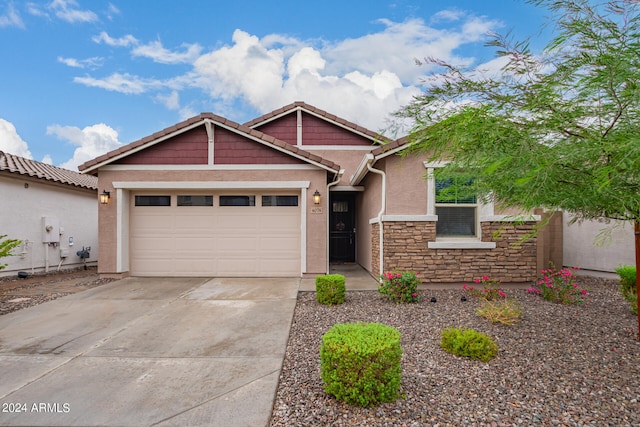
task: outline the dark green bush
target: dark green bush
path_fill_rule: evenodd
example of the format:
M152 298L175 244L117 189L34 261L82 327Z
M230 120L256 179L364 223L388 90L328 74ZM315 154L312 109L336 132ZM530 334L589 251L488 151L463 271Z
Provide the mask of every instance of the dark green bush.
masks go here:
M616 272L620 278L620 291L625 299L630 303L632 311L636 314L638 314L638 310L636 278L636 267L627 265L616 268Z
M488 336L476 330L465 328L450 328L443 329L440 346L446 351L454 355L467 357L487 362L495 356L498 350L497 344Z
M400 343L400 331L390 326L377 323L359 323L335 324L325 335L323 335L320 350L321 372L325 392L349 404L365 407L373 406L383 402L393 402L398 398L401 379L401 363L402 350Z
M345 284L345 279L344 275L335 274L316 276L316 300L320 303L328 305L341 304L345 302L345 293L346 289Z

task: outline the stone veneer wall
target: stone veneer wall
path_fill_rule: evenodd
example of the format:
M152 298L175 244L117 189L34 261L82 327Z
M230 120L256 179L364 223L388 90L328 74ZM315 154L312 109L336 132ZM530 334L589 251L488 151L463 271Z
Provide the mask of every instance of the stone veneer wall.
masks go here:
M399 270L415 271L423 283L455 283L470 282L475 278L487 275L504 283L531 282L535 280L537 271L537 245L535 236L521 243L522 237L531 233L536 223L531 221L520 224L508 222L482 222L482 242L496 242L496 249L429 249L427 243L435 240L436 222L393 221L384 223L384 271ZM379 224L372 224L372 271L376 276L379 271Z

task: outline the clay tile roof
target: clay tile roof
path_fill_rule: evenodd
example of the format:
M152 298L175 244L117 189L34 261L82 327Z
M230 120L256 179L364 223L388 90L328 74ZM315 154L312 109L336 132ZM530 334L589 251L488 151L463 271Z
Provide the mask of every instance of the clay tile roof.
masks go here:
M140 146L161 138L197 123L208 119L220 125L226 126L246 135L259 139L267 144L296 155L321 164L333 170L340 171L340 166L330 161L322 159L322 161L315 160L316 156L312 157L311 153L289 144L264 133L212 113L203 113L136 141L118 148L105 154L86 162L78 167L80 171L84 171L92 167L121 155Z
M409 136L404 137L400 138L387 144L382 145L376 148L371 152L374 156L378 156L396 148L401 147L405 145L410 145Z
M0 171L6 171L17 174L29 176L82 188L97 190L98 181L96 177L87 175L40 162L24 158L0 151Z
M354 123L323 110L301 101L297 101L288 105L269 112L244 124L245 126L252 127L256 126L288 112L294 111L299 108L300 108L323 118L351 129L357 132L365 135L376 141L390 142L391 140L376 132L372 131Z

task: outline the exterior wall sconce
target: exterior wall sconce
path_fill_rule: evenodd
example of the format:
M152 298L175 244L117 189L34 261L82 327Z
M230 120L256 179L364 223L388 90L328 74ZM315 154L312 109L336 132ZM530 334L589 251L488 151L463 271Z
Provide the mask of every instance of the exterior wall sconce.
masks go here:
M320 204L321 200L321 195L318 190L316 190L313 195L313 201L316 205Z
M99 196L100 205L101 204L108 204L110 200L110 192L103 190L103 191Z

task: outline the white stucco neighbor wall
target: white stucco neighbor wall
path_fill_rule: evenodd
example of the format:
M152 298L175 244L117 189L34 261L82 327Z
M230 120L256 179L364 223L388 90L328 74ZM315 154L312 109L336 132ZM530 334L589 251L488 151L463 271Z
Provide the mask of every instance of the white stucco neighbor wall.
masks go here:
M6 268L0 271L0 276L16 275L18 271L34 272L51 271L58 269L78 268L83 266L82 260L77 256L76 252L87 246L91 247L90 256L87 260L87 266L95 266L98 258L98 211L99 205L96 191L78 188L66 184L52 183L39 179L23 176L10 177L3 174L0 178L0 235L5 235L9 238L22 240L23 244L14 249L15 256L0 259L0 264L9 264ZM44 231L43 217L48 218L49 225L54 227L48 232ZM49 243L43 243L44 240L53 240ZM61 256L65 251L67 256Z
M563 262L565 266L577 266L584 270L590 270L612 272L620 265L635 265L634 233L633 224L616 222L607 223L595 221L587 221L580 223L568 224L571 219L570 215L565 215L565 220L563 226ZM617 225L612 230L610 243L601 246L595 244L599 233L604 229L612 226Z

